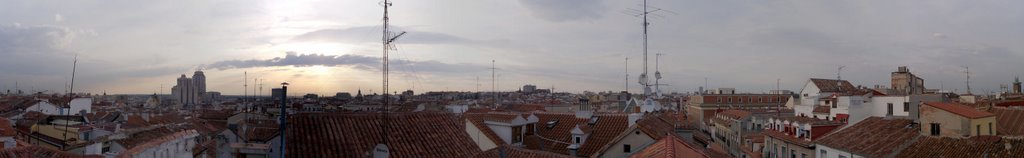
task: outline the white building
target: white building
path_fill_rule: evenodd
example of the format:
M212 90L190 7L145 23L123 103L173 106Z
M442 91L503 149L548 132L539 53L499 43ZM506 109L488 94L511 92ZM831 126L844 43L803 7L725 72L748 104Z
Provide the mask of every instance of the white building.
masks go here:
M120 152L117 157L148 158L192 158L193 156L192 150L196 143L196 138L199 133L195 130L186 130L162 137L133 147L129 147L124 151Z
M42 113L48 115L61 115L61 108L56 105L52 103L51 103L47 100L39 100L39 102L27 108L26 107L26 111L34 111Z

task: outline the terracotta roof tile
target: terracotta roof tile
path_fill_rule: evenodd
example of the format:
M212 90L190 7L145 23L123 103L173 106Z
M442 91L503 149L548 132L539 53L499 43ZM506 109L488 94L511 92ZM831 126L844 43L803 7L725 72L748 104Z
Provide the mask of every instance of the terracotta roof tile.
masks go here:
M850 152L859 155L870 157L888 157L897 153L900 147L910 143L919 136L920 126L913 124L913 120L905 119L874 117L870 117L860 122L842 130L827 135L815 141L815 143L836 149Z
M290 157L365 157L375 145L383 141L382 125L386 125L388 142L387 143L392 157L468 157L481 152L479 148L470 138L462 128L464 122L459 122L457 117L451 114L418 112L414 113L388 113L387 125L380 113L307 113L290 116L286 133L288 141L286 155Z
M744 110L727 110L725 111L719 112L718 114L735 119L739 119L750 116L751 114L751 112Z
M510 120L515 118L516 114L502 113L467 113L462 115L466 121L469 121L487 137L498 145L503 144L509 144L502 139L492 130L483 121L506 120Z
M38 146L29 146L25 147L18 147L10 149L0 149L0 158L26 158L30 157L35 158L101 158L104 156L96 155L80 155L46 148Z
M821 92L844 92L851 91L856 89L856 87L854 86L849 82L845 80L823 79L813 78L809 79L819 88Z
M537 135L528 136L524 139L524 143L528 149L541 150L548 151L565 155L569 154L567 148L571 139L571 130L581 123L585 125L590 118L576 118L573 113L534 113L538 118ZM628 119L627 115L621 114L594 114L600 118L594 125L586 125L591 127L591 132L578 151L578 156L587 157L595 153L603 146L609 142L628 128ZM558 120L558 123L551 128L547 128L546 122Z
M830 113L831 108L828 106L815 106L813 110L813 113L826 113L826 114Z
M996 116L997 120L996 120L998 136L999 135L1020 136L1024 135L1024 121L1020 121L1024 119L1024 109L1006 108L997 107L991 109Z
M987 140L971 138L967 139L961 138L948 138L930 137L926 136L920 138L911 145L899 153L896 157L989 157L993 158L1012 157L1021 157L1024 153L1024 140L1014 139L995 139L989 139Z
M504 157L515 158L569 158L569 156L561 155L556 153L534 150L523 149L521 148L510 147L506 145L500 145L500 146L480 153L471 157L474 158L492 158L501 157L504 153Z
M645 148L630 156L632 158L692 158L703 157L705 158L710 157L696 148L685 142L677 136L669 136L660 139L655 143Z
M995 116L994 114L987 112L981 111L962 105L955 103L931 102L926 102L923 104L930 106L950 112L967 118L972 119L987 117Z
M11 122L10 121L10 120L4 118L0 118L0 136L16 136L17 134L17 132L15 128L13 127Z

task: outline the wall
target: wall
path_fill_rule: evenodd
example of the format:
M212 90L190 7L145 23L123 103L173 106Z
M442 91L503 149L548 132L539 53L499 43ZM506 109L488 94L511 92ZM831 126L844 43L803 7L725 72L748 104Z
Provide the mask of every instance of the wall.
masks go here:
M74 98L69 104L71 109L69 114L72 115L77 115L81 114L79 112L84 110L87 113L91 113L92 109L91 110L92 102L93 98Z
M16 142L13 137L0 137L0 141L4 142L3 143L3 148L6 149L10 149L16 147Z
M477 144L479 148L483 151L489 150L494 148L497 147L496 143L491 140L485 135L474 125L468 120L467 120L464 125L467 133L476 144Z
M785 157L787 158L791 156L791 150L796 153L796 157L800 158L802 154L806 154L808 158L815 157L814 148L810 149L797 145L791 144L782 140L772 138L774 137L765 136L765 147L763 151L763 156L768 157L775 155L779 155L779 157ZM783 148L785 148L786 152L782 152ZM784 153L786 155L781 155Z
M969 131L972 135L972 136L985 135L994 135L996 134L996 130L998 126L996 122L996 118L994 115L993 117L989 117L970 120ZM980 131L981 133L979 135L979 129L977 129L980 124ZM991 128L988 127L991 125Z
M27 108L25 109L28 111L36 111L44 114L51 115L59 115L61 111L58 111L57 106L48 102L43 101Z
M648 146L656 141L645 133L638 131L640 130L635 128L632 130L626 132L629 132L627 136L617 142L611 143L612 145L606 151L602 151L600 157L609 158L628 157L630 153L624 153L623 148L624 144L629 144L631 147L631 152L634 153L642 149L641 148Z
M939 136L945 137L949 137L958 138L964 136L969 129L967 126L969 125L966 119L958 115L930 106L922 105L920 109L921 109L921 134L926 136L931 135L931 123L939 123L940 129Z
M490 121L484 121L487 127L488 127L499 137L505 142L510 143L512 143L512 127L508 126L494 125L488 123L486 123Z
M817 147L817 151L815 151L816 156L813 157L822 158L837 158L841 155L847 158L863 158L863 156L855 155L849 152L843 151L823 145L818 144L816 147ZM826 155L822 155L821 152L822 150L826 151Z

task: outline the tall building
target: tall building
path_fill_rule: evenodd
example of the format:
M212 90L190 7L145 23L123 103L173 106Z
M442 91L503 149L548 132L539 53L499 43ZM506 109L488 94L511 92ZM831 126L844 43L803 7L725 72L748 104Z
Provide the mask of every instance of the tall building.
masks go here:
M923 79L920 78L911 73L906 66L900 66L896 72L892 72L891 81L893 92L897 95L902 95L921 94L925 91L924 83Z
M1019 77L1015 77L1015 79L1013 83L1013 92L1016 94L1022 94L1022 84L1019 79Z
M204 73L201 71L195 71L192 80L198 96L205 96L204 93L206 93L206 82Z
M176 85L172 87L172 96L182 104L182 105L187 106L197 105L203 101L203 97L206 90L205 76L202 71L196 71L193 76L193 78L189 78L183 73L177 80Z

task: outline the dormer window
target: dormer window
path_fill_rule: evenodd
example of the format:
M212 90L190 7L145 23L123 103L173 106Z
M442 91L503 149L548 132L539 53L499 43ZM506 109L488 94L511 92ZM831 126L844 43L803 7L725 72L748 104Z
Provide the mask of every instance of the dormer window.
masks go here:
M575 144L580 144L581 142L581 138L577 136L578 137L574 137L574 140Z

